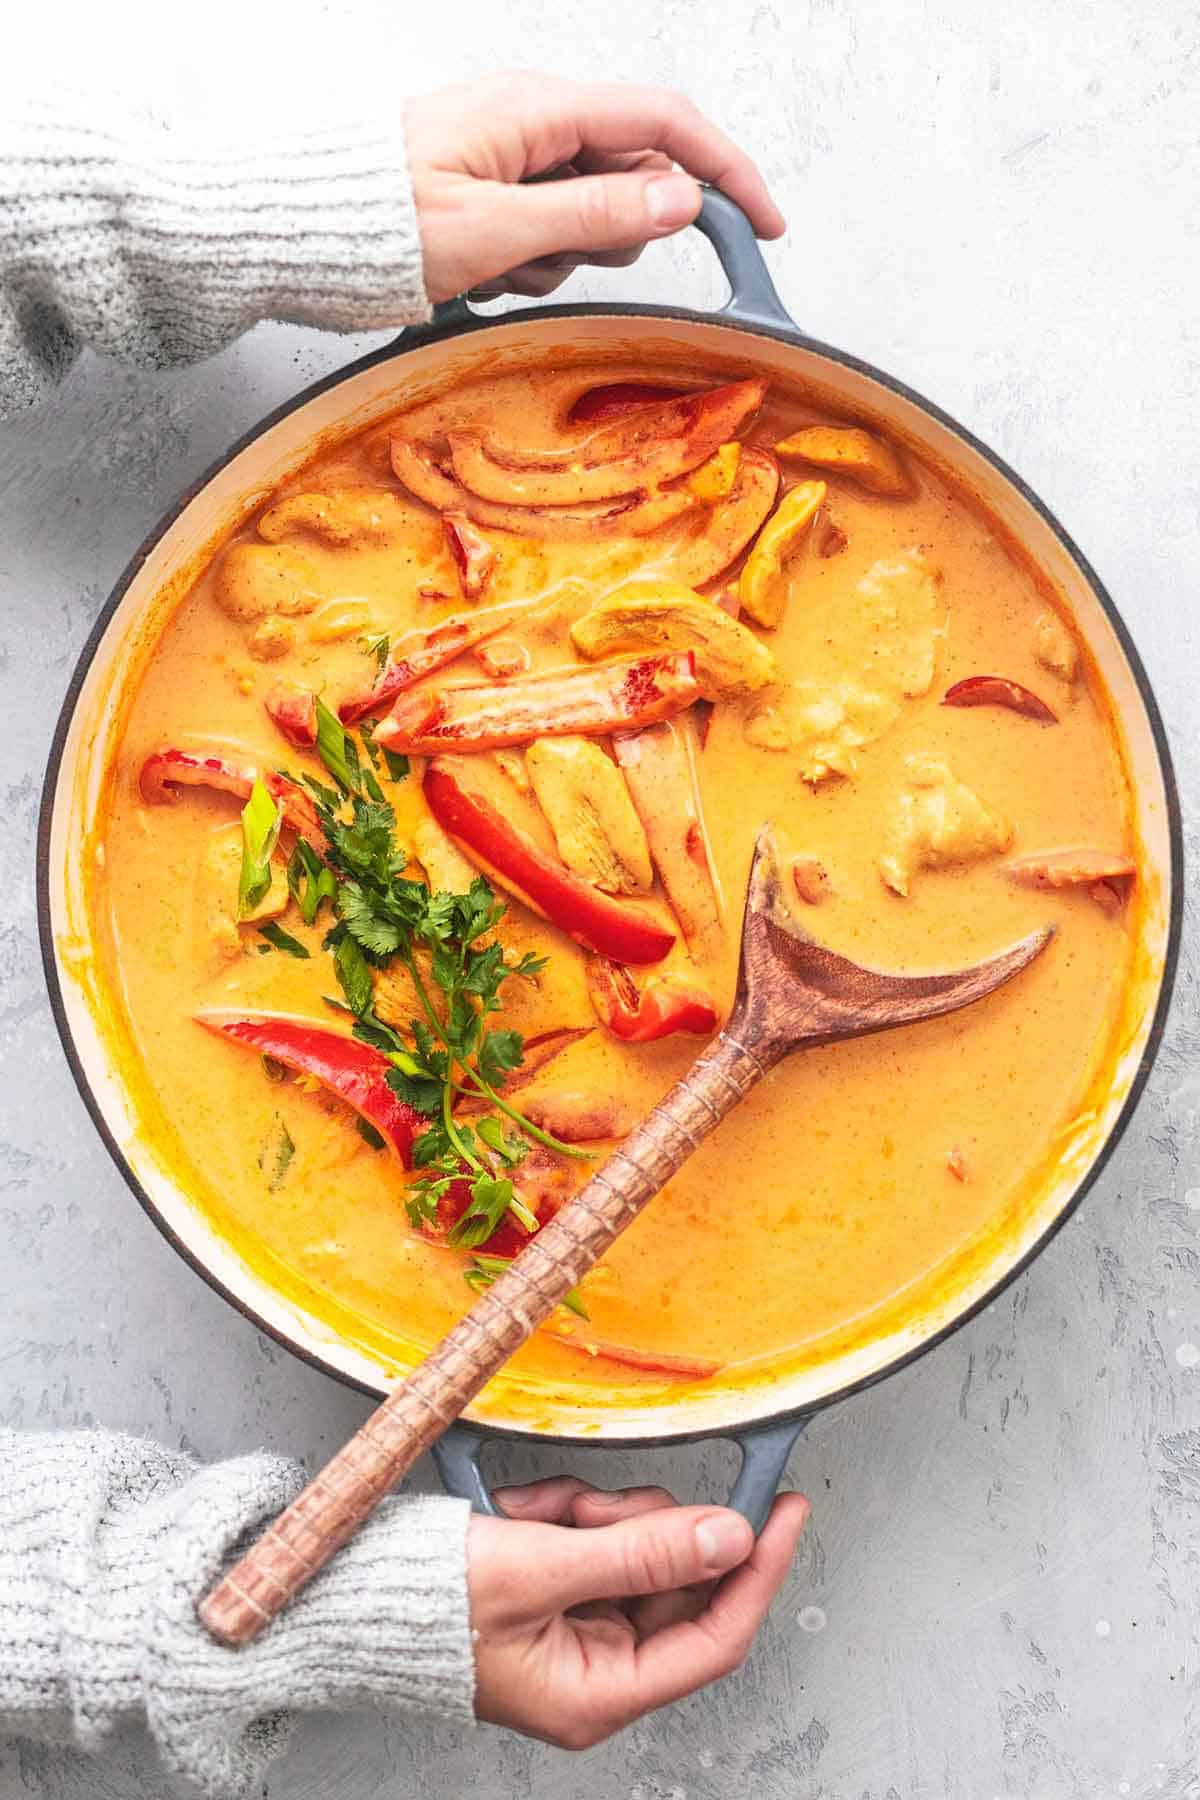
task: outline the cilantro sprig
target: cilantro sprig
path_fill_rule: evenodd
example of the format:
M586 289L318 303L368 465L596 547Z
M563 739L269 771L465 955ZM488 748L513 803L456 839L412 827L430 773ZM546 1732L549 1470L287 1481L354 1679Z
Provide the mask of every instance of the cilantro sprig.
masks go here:
M470 1264L463 1272L464 1279L474 1292L478 1293L493 1285L496 1280L510 1265L512 1259L478 1253L472 1256ZM571 1289L563 1298L560 1304L583 1320L590 1321L590 1317L578 1289Z
M468 1203L447 1241L464 1249L484 1243L509 1214L531 1233L538 1221L517 1191L511 1175L533 1142L581 1160L590 1155L540 1129L497 1091L524 1059L522 1034L489 1025L505 981L535 978L546 960L528 953L511 965L494 934L507 909L480 876L465 893L434 892L424 883L404 876L408 854L396 845L394 812L386 802L345 783L343 772L354 780L363 767L334 748L322 758L342 793L307 779L327 841L326 859L336 878L336 923L325 937L357 1036L390 1058L389 1086L429 1123L413 1144L414 1175L406 1202L413 1225L437 1221L440 1200L456 1182L468 1183ZM420 1010L403 1033L375 1012L372 972L395 963L406 969ZM470 1125L454 1116L455 1101L463 1094L482 1096L493 1110Z

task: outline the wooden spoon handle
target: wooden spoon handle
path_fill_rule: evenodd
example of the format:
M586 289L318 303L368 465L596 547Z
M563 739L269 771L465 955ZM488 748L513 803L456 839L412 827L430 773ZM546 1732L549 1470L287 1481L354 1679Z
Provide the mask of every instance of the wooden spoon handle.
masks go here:
M416 1367L200 1604L199 1617L215 1637L232 1646L248 1643L355 1532L382 1499L599 1260L623 1230L764 1073L770 1061L722 1034L617 1151L479 1298L422 1363Z

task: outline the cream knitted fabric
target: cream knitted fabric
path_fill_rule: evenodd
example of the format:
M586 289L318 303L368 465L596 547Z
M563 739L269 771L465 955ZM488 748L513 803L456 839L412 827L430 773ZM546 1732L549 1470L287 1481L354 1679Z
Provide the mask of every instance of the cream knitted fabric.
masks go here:
M474 1676L466 1581L467 1505L462 1501L423 1497L392 1499L255 1644L236 1652L215 1645L196 1619L195 1603L236 1548L294 1496L302 1479L296 1465L262 1454L206 1468L146 1443L111 1433L43 1434L0 1432L0 1733L97 1746L123 1720L147 1722L177 1790L227 1800L249 1793L286 1740L288 1711L303 1708L398 1708L467 1723L473 1718Z
M87 103L74 96L53 103L14 103L0 117L0 416L38 399L85 345L122 360L152 366L197 360L217 351L260 319L273 318L345 331L397 326L429 317L419 239L400 121L325 130L238 148L189 146L174 134L135 124L121 135L87 115Z

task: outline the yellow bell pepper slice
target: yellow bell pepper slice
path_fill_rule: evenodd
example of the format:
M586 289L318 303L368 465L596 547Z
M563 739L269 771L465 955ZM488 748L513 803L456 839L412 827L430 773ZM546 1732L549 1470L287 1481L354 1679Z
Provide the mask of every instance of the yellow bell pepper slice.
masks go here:
M789 491L762 530L742 570L739 580L738 595L742 611L757 624L766 628L774 628L780 623L788 594L787 564L811 529L815 517L826 497L827 487L823 481L802 482Z

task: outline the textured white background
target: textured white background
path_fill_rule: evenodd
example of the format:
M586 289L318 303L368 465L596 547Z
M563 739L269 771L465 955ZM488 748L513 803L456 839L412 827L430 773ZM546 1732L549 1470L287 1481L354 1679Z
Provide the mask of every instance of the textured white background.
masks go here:
M68 6L6 25L5 80L26 85L50 69L168 121L200 115L219 137L247 120L317 118L495 65L654 78L682 86L759 156L793 224L768 255L780 291L806 329L870 358L929 393L1012 460L1058 511L1116 593L1156 680L1188 798L1200 777L1194 592L1198 565L1200 15L1185 0L891 0L508 0L508 4L218 4L198 8ZM915 1369L819 1418L794 1456L791 1477L814 1497L814 1520L793 1577L743 1674L577 1760L488 1729L466 1737L373 1720L308 1723L268 1783L271 1800L408 1796L620 1800L1177 1800L1200 1794L1197 1672L1200 1643L1200 1374L1186 1347L1200 1342L1200 1050L1193 939L1164 1052L1134 1128L1083 1210L1014 1290ZM71 1086L50 1019L36 949L32 876L35 809L54 716L87 628L132 548L176 493L265 410L373 342L265 327L206 367L148 378L87 360L44 412L0 429L0 1257L0 1417L6 1425L122 1425L215 1457L262 1443L319 1459L358 1421L363 1405L261 1338L177 1262L110 1168ZM147 1745L132 1738L98 1766L15 1745L0 1755L0 1796L157 1797L161 1783ZM703 245L658 246L635 271L574 281L564 295L714 302L721 288ZM684 1493L719 1491L732 1458L721 1448L578 1460L597 1480L666 1479ZM549 1473L557 1459L514 1454L495 1466Z

